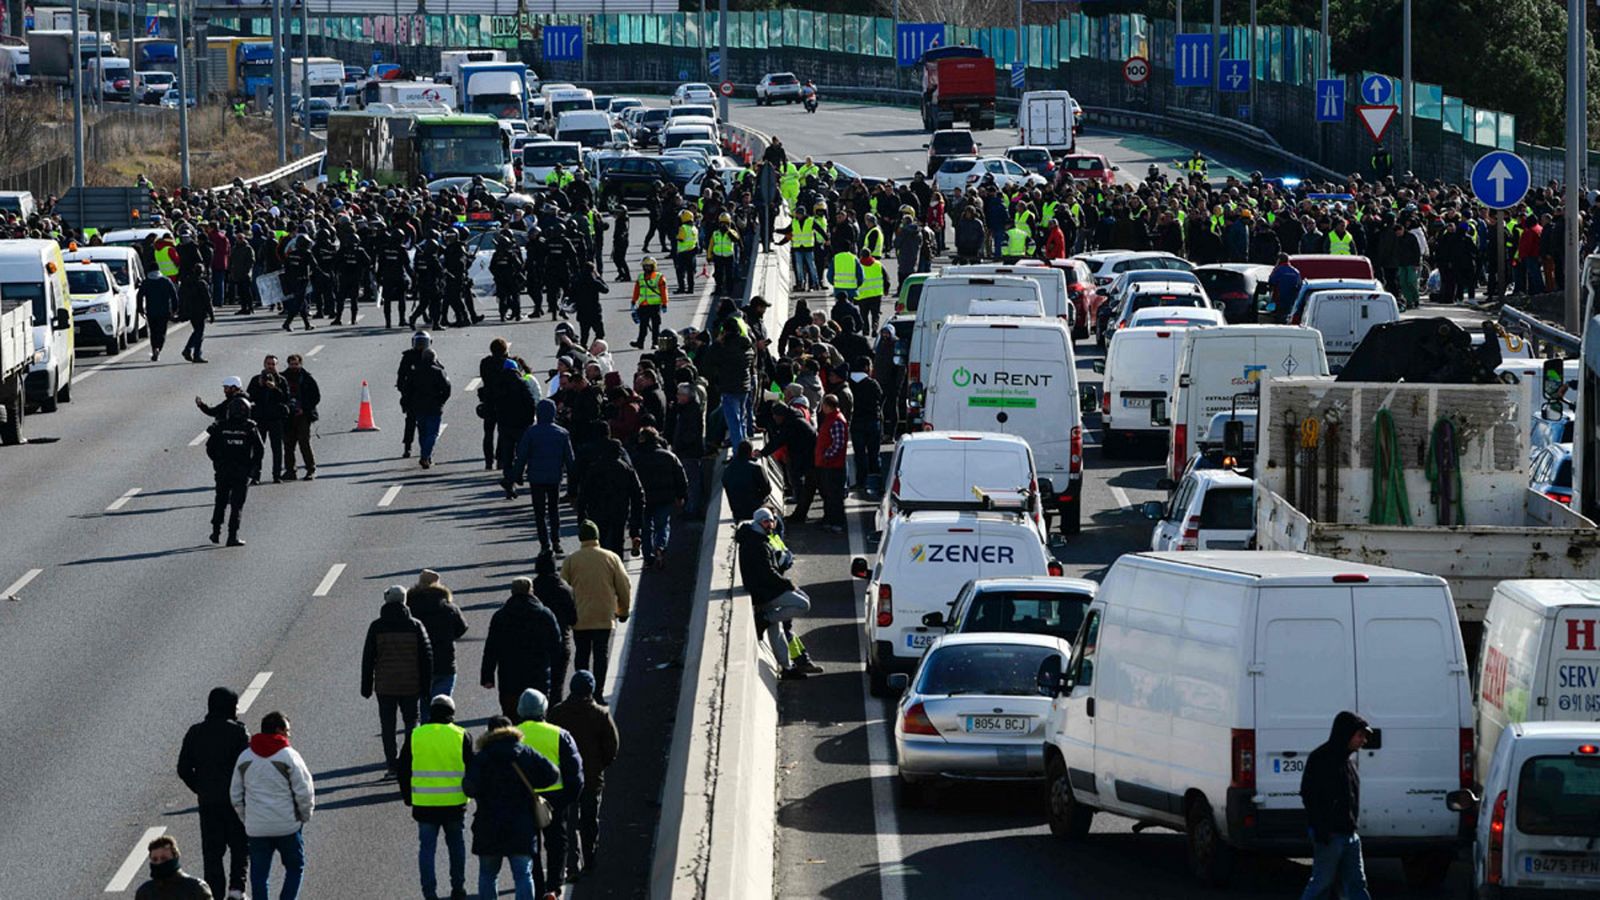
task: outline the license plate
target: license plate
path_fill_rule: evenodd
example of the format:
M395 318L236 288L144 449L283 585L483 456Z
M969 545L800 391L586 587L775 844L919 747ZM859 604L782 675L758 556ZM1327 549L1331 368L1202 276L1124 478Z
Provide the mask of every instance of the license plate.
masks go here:
M984 734L1025 734L1030 728L1028 716L973 715L965 717L964 729L967 733Z
M1523 857L1523 869L1526 874L1541 875L1553 875L1591 878L1600 877L1600 854L1591 854L1579 856L1561 856L1541 854L1530 854Z
M906 644L909 649L925 649L931 645L937 635L930 632L923 632L919 633L911 633L906 635Z
M1150 404L1150 398L1122 398L1122 404L1124 408L1148 408Z
M1271 766L1274 774L1289 774L1298 775L1303 773L1305 767L1306 759L1305 755L1296 755L1294 758L1274 755L1271 759Z

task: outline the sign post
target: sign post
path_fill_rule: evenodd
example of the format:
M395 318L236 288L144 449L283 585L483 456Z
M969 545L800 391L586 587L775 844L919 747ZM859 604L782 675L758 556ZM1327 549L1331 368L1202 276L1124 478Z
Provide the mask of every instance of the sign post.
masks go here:
M1141 56L1135 56L1128 59L1123 66L1123 77L1127 84L1134 86L1140 86L1148 82L1151 69L1148 59Z
M1505 239L1507 222L1512 221L1510 209L1521 203L1531 186L1531 173L1526 162L1514 153L1496 150L1481 156L1471 170L1470 183L1476 199L1492 209L1501 211L1497 220L1491 223L1498 275L1497 296L1503 295L1507 288Z
M1360 120L1375 143L1381 143L1388 128L1392 122L1397 111L1397 107L1390 105L1377 106L1367 105L1359 105L1356 109Z

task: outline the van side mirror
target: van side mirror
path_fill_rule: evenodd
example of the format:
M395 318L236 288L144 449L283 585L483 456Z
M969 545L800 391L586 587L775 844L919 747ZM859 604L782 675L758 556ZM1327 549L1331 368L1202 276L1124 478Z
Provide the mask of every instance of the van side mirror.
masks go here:
M853 578L862 579L868 578L870 573L870 568L867 560L863 557L855 557L851 563L850 572Z
M1171 423L1169 414L1168 399L1164 397L1151 398L1150 405L1150 416L1152 424L1161 427L1168 427Z
M63 307L56 310L51 326L53 331L61 331L69 329L71 326L70 313L68 309Z
M1099 389L1094 385L1081 385L1079 391L1080 413L1090 413L1095 411L1099 405Z
M1223 443L1225 451L1230 455L1236 456L1244 451L1244 422L1236 419L1230 419L1224 423L1223 434Z
M910 676L904 673L892 673L887 676L887 685L891 693L898 694L904 694L909 688Z
M1092 370L1097 374L1104 374L1105 370L1105 363L1103 359L1097 359L1092 362Z
M1446 798L1446 807L1453 812L1475 812L1480 801L1478 796L1468 789L1460 789L1447 793Z
M1565 386L1564 360L1558 359L1546 359L1543 364L1541 386L1543 398L1548 401L1557 399L1561 394Z
M927 627L945 627L946 623L942 612L935 611L924 614L921 620L922 624Z
M1038 693L1042 696L1053 697L1060 695L1063 682L1061 657L1055 654L1049 654L1040 664L1036 677L1036 685Z
M1141 513L1147 520L1158 521L1165 518L1166 508L1166 504L1161 501L1154 500L1144 502L1141 506Z

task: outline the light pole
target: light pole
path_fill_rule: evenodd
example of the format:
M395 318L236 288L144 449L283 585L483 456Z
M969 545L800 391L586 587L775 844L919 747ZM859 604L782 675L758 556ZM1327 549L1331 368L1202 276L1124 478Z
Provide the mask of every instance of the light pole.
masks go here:
M175 6L176 38L176 47L179 97L178 102L179 135L180 143L180 184L187 189L190 185L190 157L188 103L189 91L189 75L188 71L189 59L186 49L185 13L183 0L179 0Z
M311 146L309 75L309 36L307 3L302 0L300 21L301 31L301 82L303 141L306 148Z
M128 45L130 61L130 72L128 101L130 113L137 111L138 101L136 88L138 65L137 54L135 50L135 43L138 35L137 24L140 18L137 14L139 3L133 2L129 6Z
M279 166L287 164L287 138L285 116L284 81L282 75L284 45L282 33L282 0L272 0L271 12L272 18L271 34L273 45L272 72L272 100L275 123Z
M1257 0L1250 0L1249 9L1249 29L1247 41L1247 55L1251 71L1249 99L1253 114L1257 76L1255 63L1257 34Z
M1416 172L1413 157L1413 130L1414 90L1412 68L1412 0L1403 0L1403 59L1402 68L1403 90L1402 97L1404 157L1407 171Z
M728 12L728 5L727 0L719 0L719 56L721 71L721 80L732 82L732 67L728 52L727 32ZM726 123L730 121L730 98L721 92L719 84L717 92L720 99L720 109L722 122Z
M1564 253L1563 264L1565 324L1569 333L1582 334L1581 235L1580 197L1585 174L1587 109L1586 105L1587 39L1585 0L1568 0L1567 121L1564 198Z
M85 184L85 156L83 116L82 53L80 11L80 0L71 0L72 38L72 59L69 65L69 86L73 99L74 187L83 188ZM82 211L80 194L80 220Z
M1016 51L1013 62L1022 62L1025 78L1027 54L1025 28L1023 20L1023 0L1017 0L1016 7Z
M1222 49L1221 20L1221 0L1213 0L1213 10L1211 39L1212 43L1211 66L1212 86L1212 114L1221 115L1220 90L1220 65Z

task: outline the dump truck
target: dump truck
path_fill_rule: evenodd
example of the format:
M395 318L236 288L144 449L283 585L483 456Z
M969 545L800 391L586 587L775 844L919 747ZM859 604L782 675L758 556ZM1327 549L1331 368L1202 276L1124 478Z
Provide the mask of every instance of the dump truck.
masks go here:
M966 46L932 47L924 52L919 62L922 73L922 91L921 110L924 129L930 132L953 127L956 122L966 122L975 130L989 130L995 128L995 103L996 71L995 62L976 47Z

